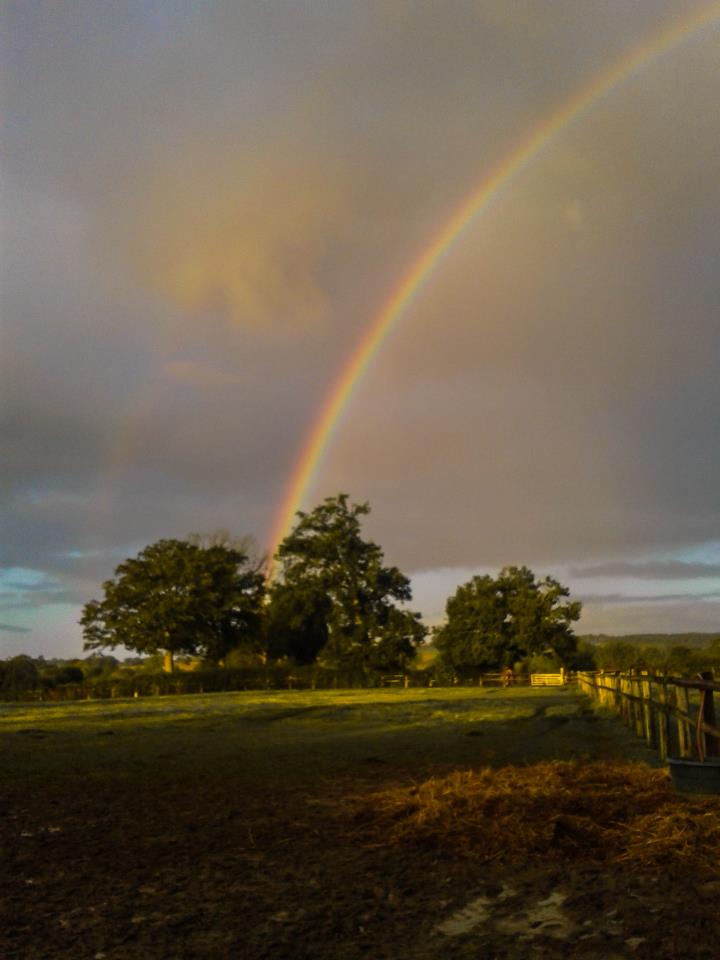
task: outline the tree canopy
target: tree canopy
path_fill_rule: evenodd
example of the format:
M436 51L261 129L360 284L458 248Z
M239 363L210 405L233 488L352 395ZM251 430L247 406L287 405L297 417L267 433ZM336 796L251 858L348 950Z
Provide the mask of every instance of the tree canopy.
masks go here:
M26 655L21 654L4 661L0 661L0 690L10 695L17 696L23 692L34 688L38 685L40 676L37 664L33 659Z
M310 513L299 512L297 524L280 545L276 556L282 573L271 591L270 620L276 619L275 637L280 636L284 618L289 642L287 653L304 663L317 656L327 665L391 670L402 669L427 634L419 615L400 606L411 599L410 581L397 567L384 565L384 553L377 544L363 538L360 519L371 510L367 503L350 504L348 495L341 494L326 499Z
M331 610L331 599L306 583L299 590L297 585L278 582L271 588L265 623L268 656L272 659L287 657L298 665L314 663L328 640L328 620Z
M498 669L534 654L550 653L564 664L576 647L576 639L571 626L580 617L581 603L568 600L569 590L550 576L538 581L528 567L504 567L496 579L488 575L474 577L459 588L446 604L446 622L436 631L435 642L444 660L460 672Z
M204 546L200 543L166 538L148 546L135 557L125 561L117 567L114 578L103 583L104 599L91 601L85 605L81 619L86 649L94 650L121 645L143 654L165 653L170 667L175 653L199 654L216 661L222 660L231 649L243 644L260 648L260 617L264 578L257 568L249 563L246 552L216 541Z

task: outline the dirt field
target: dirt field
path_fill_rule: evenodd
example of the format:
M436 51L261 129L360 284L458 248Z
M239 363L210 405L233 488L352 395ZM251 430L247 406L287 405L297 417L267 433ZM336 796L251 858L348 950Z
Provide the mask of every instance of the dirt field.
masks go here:
M543 762L574 759L579 771L594 759L653 762L654 757L614 720L593 714L570 690L415 690L334 693L239 694L126 702L0 707L3 778L0 786L1 956L10 960L72 957L117 960L206 958L348 960L359 958L509 958L667 959L720 957L719 878L700 858L649 868L615 859L573 833L572 818L554 819L545 841L529 850L521 837L507 836L509 856L486 856L481 831L459 844L427 831L393 840L387 820L374 816L375 797L400 788L413 796L419 783L458 771L513 765L527 772Z

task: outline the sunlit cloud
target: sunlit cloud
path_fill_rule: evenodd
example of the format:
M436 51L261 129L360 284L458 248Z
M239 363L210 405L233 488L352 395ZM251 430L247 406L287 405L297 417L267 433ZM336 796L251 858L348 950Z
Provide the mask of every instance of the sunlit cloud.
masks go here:
M272 139L263 143L214 143L210 149L185 145L181 154L165 157L161 169L148 169L122 223L125 252L144 282L193 315L215 316L259 331L305 331L328 319L331 303L322 279L328 252L348 234L355 178L348 166L301 142Z

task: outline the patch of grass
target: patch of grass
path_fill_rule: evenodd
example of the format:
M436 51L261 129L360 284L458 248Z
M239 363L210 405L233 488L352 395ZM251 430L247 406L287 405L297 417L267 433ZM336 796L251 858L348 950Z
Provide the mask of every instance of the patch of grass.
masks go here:
M524 762L581 755L625 754L627 741L611 722L587 724L577 696L567 690L519 687L514 689L456 688L329 691L258 691L121 700L0 705L0 743L8 782L35 783L82 777L104 780L178 779L230 775L256 782L308 780L319 777L369 776L370 765L381 764L385 776L416 777L459 766Z

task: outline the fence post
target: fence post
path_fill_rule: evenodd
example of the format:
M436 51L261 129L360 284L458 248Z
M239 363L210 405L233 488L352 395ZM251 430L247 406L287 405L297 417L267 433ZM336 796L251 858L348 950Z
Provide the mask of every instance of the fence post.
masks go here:
M635 698L633 701L634 713L634 724L637 737L644 738L645 734L645 727L643 706L641 702L642 692L642 681L633 673L631 684L633 694Z
M668 755L669 729L669 719L667 711L667 684L663 678L657 686L657 693L659 704L659 708L657 716L658 748L660 759L664 761Z
M689 724L677 716L678 750L681 758L692 758L693 752L692 741ZM687 688L675 687L675 704L677 709L681 712L689 716L689 694Z
M703 690L702 709L702 720L709 725L715 727L715 713L712 690ZM705 757L714 757L718 756L718 742L716 738L707 734L703 734ZM713 673L705 671L701 675L702 679L708 681L713 681Z
M605 707L605 700L606 690L605 692L606 678L604 672L602 672L599 677L595 677L596 685L596 698L600 706Z
M655 726L653 722L652 695L652 684L646 670L644 678L638 682L640 689L643 700L642 705L643 721L643 725L645 729L645 742L649 747L653 747L657 744L657 739L655 735Z
M629 727L629 702L627 699L627 678L621 674L619 677L620 705L620 716L623 722Z
M639 702L639 697L641 693L638 679L634 670L631 679L631 691L633 698L632 702L633 712L634 729L637 736L641 738L644 737L644 728L641 705Z

